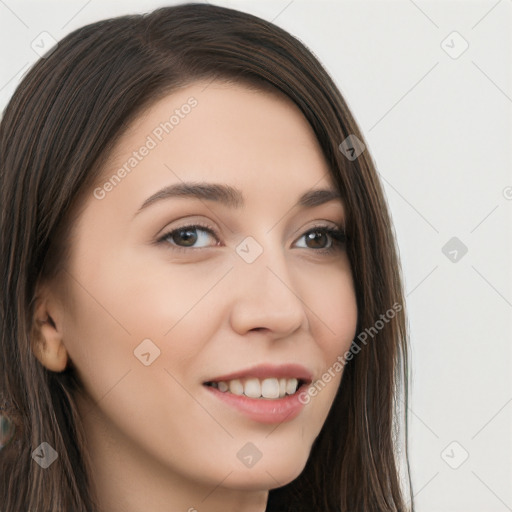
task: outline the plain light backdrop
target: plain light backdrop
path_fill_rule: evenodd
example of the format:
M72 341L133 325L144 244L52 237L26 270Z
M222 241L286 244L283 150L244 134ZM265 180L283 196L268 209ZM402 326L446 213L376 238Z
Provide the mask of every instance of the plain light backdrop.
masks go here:
M361 128L383 182L394 223L405 281L411 345L410 460L417 512L512 512L512 263L512 1L324 1L276 0L272 1L214 1L210 2L246 11L272 21L299 38L316 54L335 80ZM22 76L39 57L34 49L50 41L48 34L57 41L78 27L106 17L145 12L161 6L179 3L150 0L110 1L100 0L34 1L0 0L0 110L4 109Z

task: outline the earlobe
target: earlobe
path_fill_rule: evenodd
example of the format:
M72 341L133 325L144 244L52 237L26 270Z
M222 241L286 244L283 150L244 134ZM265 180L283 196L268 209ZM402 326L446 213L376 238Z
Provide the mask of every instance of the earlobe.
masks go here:
M63 341L61 327L49 314L46 301L43 300L38 302L35 311L35 315L31 341L33 353L40 362L49 370L56 372L61 372L66 369L68 362L68 353Z

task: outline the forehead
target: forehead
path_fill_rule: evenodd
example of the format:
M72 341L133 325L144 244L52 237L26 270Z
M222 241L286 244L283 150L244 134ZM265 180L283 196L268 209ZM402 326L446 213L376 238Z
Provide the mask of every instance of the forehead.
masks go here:
M296 105L282 93L255 90L240 84L217 82L205 83L197 82L174 92L159 100L136 119L117 143L109 158L99 181L100 186L110 180L111 195L128 195L139 200L156 192L157 188L182 181L195 182L224 182L243 191L245 203L251 203L251 197L264 194L268 201L283 201L283 192L295 196L302 195L306 189L333 187L331 175L320 146L311 127Z

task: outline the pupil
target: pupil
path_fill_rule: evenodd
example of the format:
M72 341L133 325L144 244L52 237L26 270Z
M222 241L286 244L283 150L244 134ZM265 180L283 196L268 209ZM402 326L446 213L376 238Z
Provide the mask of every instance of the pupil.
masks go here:
M319 231L315 231L317 232L312 232L308 234L308 240L315 242L315 238L317 242L319 238L324 237L325 237L325 234ZM323 247L323 245L321 243L319 247Z
M196 234L194 229L185 229L178 232L177 231L178 238L180 238L186 242L186 245L193 245L197 239L197 234Z

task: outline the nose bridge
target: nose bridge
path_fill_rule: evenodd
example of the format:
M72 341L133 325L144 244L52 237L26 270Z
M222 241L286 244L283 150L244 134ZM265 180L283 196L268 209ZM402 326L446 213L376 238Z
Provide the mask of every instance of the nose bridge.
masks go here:
M232 320L237 327L242 330L262 327L281 332L293 331L307 321L304 304L300 296L290 272L286 257L285 251L281 245L272 240L272 236L265 236L265 240L257 241L252 237L248 237L237 246L238 259L235 271L236 286L243 291L236 294Z
M247 279L254 285L261 284L268 290L268 287L280 289L284 288L287 294L292 292L294 285L291 278L285 252L279 241L274 240L272 236L267 234L264 238L261 235L258 242L253 236L246 237L243 242L238 245L236 249L241 261L238 262L238 271L241 276L247 275Z

